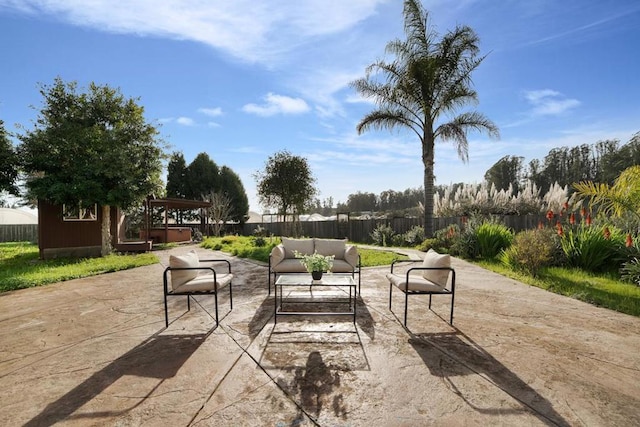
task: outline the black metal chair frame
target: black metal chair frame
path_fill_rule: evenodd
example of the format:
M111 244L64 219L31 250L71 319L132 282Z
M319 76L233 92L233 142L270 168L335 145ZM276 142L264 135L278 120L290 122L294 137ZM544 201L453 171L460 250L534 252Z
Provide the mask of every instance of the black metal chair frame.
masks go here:
M271 256L269 256L268 269L268 294L269 296L271 291L272 275L274 285L278 275L287 274L302 274L299 272L287 272L279 273L272 270L271 261ZM357 264L351 274L354 279L356 274L358 275L358 295L360 295L361 281L361 257L358 253L358 260ZM347 272L335 273L338 274L350 274Z
M456 274L454 269L450 267L411 267L406 272L406 290L398 289L405 294L404 326L406 327L407 325L408 299L409 295L429 295L429 309L431 309L432 296L438 294L451 295L451 304L450 319L449 323L453 325L454 300L455 298L455 284ZM440 291L418 291L409 289L410 277L411 272L416 271L423 271L425 270L448 270L451 275L451 289L444 288ZM393 274L394 265L402 263L422 263L422 260L397 260L391 263L391 273ZM395 285L390 281L389 300L389 310L393 312L392 307L392 290Z
M218 290L217 273L213 267L207 267L201 266L197 267L166 267L163 274L165 322L167 328L169 323L168 316L168 310L167 297L174 296L187 296L187 310L190 311L190 299L192 296L203 295L214 295L215 303L215 313L216 327L219 323L218 302ZM214 289L205 291L197 291L175 292L169 290L168 277L168 273L171 271L177 271L180 270L207 270L211 272L213 276ZM228 272L231 275L231 265L229 261L224 259L208 259L206 260L200 260L200 263L211 262L222 262L227 264ZM230 310L233 310L232 293L232 281L228 283L229 288Z

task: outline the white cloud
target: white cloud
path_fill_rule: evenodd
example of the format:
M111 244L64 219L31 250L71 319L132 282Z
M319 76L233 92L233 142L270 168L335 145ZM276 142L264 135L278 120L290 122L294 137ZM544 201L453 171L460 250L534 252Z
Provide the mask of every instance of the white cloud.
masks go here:
M526 91L524 95L527 100L533 107L530 113L535 116L558 115L581 105L580 101L568 98L559 92L549 89L544 89L542 90Z
M242 111L260 116L267 117L279 114L300 114L308 112L310 108L304 100L300 98L293 98L281 95L269 93L264 98L264 103L260 105L251 103L242 107Z
M0 7L10 8L23 13L34 14L41 13L55 15L72 24L115 33L149 35L200 42L221 50L243 60L253 62L270 63L309 38L338 33L351 27L375 13L377 5L386 0L312 0L284 3L278 0L235 0L231 2L219 2L195 0L164 0L160 2L152 0L133 0L119 3L116 8L110 0L26 0L18 1L0 2Z
M187 126L191 126L195 125L195 123L193 119L186 117L178 117L176 120L177 123L181 125Z
M206 115L212 117L217 117L223 115L223 110L219 107L215 107L217 108L200 108L197 110L198 112Z

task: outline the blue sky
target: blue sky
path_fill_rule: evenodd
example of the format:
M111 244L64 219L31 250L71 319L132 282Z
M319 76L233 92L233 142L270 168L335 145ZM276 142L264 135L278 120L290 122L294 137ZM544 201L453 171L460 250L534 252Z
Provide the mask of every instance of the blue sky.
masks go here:
M354 127L372 105L357 97L348 84L363 75L366 66L383 56L386 42L403 36L401 0L304 0L222 1L134 0L118 2L103 0L0 0L0 116L9 132L17 131L16 123L30 129L42 104L38 83L51 84L56 76L84 87L91 81L120 88L124 95L138 98L148 120L161 126L160 132L172 151L182 151L188 164L199 152L206 152L219 166L226 165L239 174L249 197L251 210L261 212L255 192L255 171L262 169L268 157L284 149L308 159L323 200L331 196L336 203L358 191L378 193L390 189L399 191L422 186L423 176L419 142L410 132L373 132L358 136ZM472 79L481 99L477 108L500 127L501 139L497 142L477 133L469 136L469 163L461 163L451 143L441 142L436 145L436 183L481 182L487 169L505 155L524 156L526 164L534 158L543 158L551 148L615 139L627 142L640 128L640 2L625 0L435 0L424 0L435 28L441 34L460 24L470 25L480 36L482 53L489 54Z

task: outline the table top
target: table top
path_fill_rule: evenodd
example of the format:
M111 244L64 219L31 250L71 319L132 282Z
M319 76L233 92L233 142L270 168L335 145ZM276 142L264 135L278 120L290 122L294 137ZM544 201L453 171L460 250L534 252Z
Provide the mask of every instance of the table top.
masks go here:
M292 285L311 285L340 286L355 286L356 284L351 274L345 273L347 274L324 273L321 280L313 280L309 273L303 274L285 274L279 275L275 285L281 286Z

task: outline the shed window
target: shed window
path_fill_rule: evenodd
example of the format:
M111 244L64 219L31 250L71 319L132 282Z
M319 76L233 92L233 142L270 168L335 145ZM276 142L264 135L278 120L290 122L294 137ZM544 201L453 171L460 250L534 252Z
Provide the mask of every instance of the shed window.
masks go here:
M80 202L76 205L71 205L63 204L63 221L97 221L97 216L96 214L97 210L97 204L87 207L81 207Z

